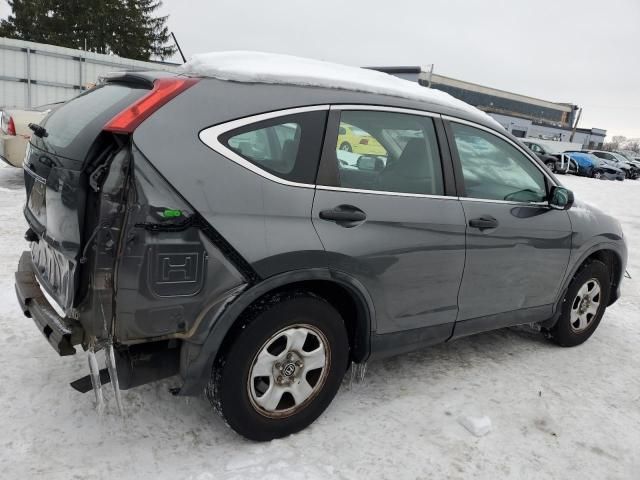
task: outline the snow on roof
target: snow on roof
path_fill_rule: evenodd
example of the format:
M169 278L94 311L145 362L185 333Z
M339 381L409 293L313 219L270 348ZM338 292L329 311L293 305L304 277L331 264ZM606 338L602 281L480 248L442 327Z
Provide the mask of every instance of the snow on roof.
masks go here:
M238 82L283 84L332 88L387 95L413 100L425 101L458 110L483 116L502 130L502 126L482 111L442 91L421 86L417 83L405 80L386 73L324 61L287 55L248 51L230 51L226 52L213 52L194 55L182 68L187 73Z

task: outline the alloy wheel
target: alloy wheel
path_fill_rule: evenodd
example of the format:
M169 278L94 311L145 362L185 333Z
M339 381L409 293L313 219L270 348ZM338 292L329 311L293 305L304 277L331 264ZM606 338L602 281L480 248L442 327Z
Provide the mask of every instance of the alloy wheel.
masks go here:
M598 311L600 305L601 295L601 288L597 278L591 278L582 285L573 301L571 308L571 314L570 321L571 329L575 332L581 332L585 330L590 326Z
M330 367L331 355L329 344L323 333L314 326L303 324L291 326L277 332L264 343L254 358L248 377L248 391L251 403L255 410L262 415L272 418L279 418L291 416L303 409L318 393L323 387Z

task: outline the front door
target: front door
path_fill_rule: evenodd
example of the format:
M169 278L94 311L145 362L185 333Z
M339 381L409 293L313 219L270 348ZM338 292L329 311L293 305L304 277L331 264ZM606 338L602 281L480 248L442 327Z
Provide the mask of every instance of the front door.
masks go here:
M552 209L548 206L547 193L551 181L539 166L512 142L486 129L452 121L449 126L454 163L458 168L463 181L461 200L467 222L465 270L459 297L459 316L455 335L548 318L568 263L571 244L571 226L567 212Z
M371 328L378 334L435 326L443 341L450 336L457 314L457 296L464 264L464 212L455 195L447 196L435 121L431 116L409 114L392 109L354 109L332 107L312 214L313 223L326 250L329 268L354 276L368 291L374 303L376 322Z

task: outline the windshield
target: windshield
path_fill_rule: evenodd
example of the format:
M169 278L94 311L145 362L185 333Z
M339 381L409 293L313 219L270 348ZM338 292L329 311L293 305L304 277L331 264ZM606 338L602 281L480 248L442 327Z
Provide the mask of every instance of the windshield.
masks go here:
M620 154L611 152L613 153L611 153L618 161L625 162L625 164L628 160L627 158Z

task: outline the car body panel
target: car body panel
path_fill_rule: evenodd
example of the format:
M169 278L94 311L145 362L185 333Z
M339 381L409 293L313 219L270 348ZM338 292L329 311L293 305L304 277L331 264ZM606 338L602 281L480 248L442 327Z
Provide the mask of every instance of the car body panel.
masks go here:
M466 220L487 216L494 217L498 222L498 228L482 230L467 226L465 272L459 295L459 321L505 312L552 304L568 264L571 245L571 226L567 212L551 209L546 206L528 206L504 202L496 203L462 199Z
M25 155L26 148L29 142L28 138L21 136L15 136L0 134L0 160L12 166L19 168L22 166Z
M587 254L599 248L612 250L617 254L621 263L621 274L624 273L627 257L627 249L622 229L619 221L606 214L597 208L583 201L577 200L571 209L567 210L572 226L571 255L570 264L572 268L580 264L580 259L584 258Z
M449 323L453 325L457 315L457 297L464 266L464 215L460 204L456 198L421 198L327 190L319 186L312 211L313 223L327 252L327 262L331 269L352 274L369 290L374 300L377 314L374 332L383 333ZM352 229L319 218L319 211L333 208L339 205L354 205L368 215L365 222Z

